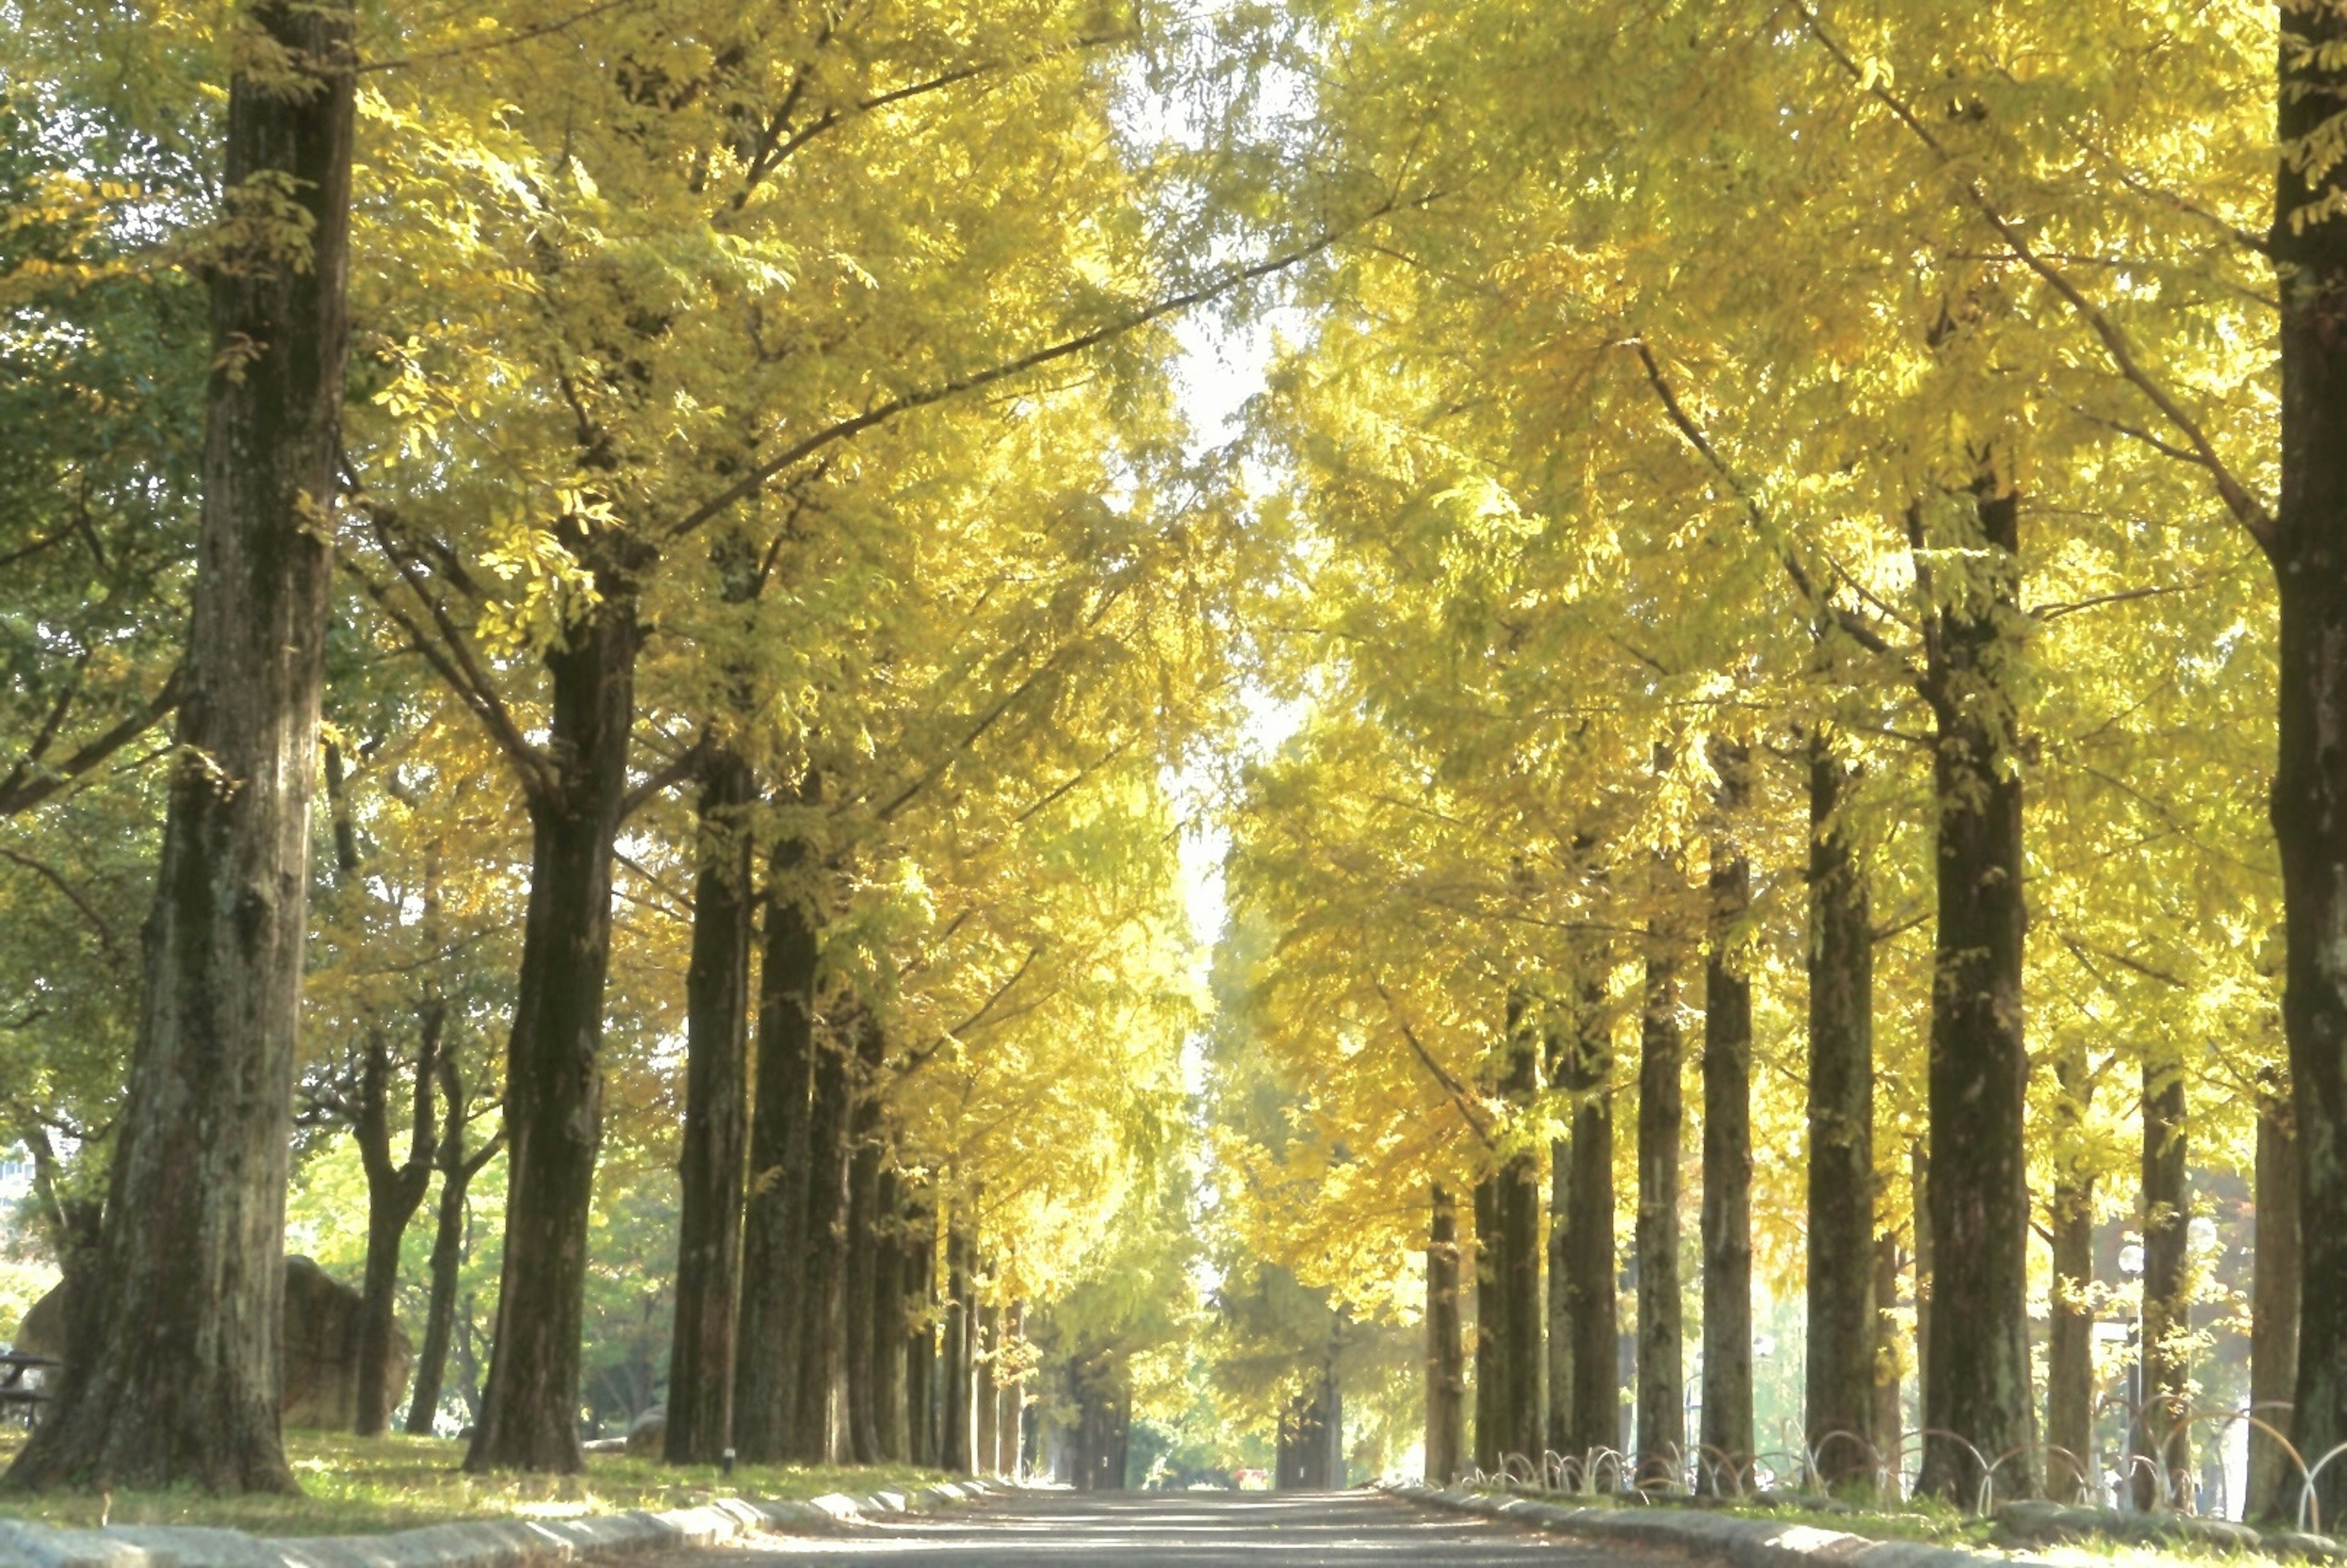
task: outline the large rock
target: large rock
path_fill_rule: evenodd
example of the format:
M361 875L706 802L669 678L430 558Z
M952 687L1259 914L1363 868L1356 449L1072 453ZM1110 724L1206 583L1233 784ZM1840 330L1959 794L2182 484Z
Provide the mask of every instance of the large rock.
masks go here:
M285 1425L344 1430L355 1425L360 1293L334 1279L306 1256L286 1257L282 1415ZM16 1348L62 1359L65 1347L62 1286L46 1294L26 1314L17 1332ZM395 1397L405 1387L414 1355L406 1333L394 1323L390 1384Z

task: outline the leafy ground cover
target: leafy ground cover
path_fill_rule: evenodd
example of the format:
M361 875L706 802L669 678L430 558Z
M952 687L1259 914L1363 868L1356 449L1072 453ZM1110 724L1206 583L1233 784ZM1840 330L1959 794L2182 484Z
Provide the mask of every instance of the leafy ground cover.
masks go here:
M0 1492L0 1516L83 1528L100 1523L204 1525L280 1537L380 1532L464 1520L511 1517L551 1519L636 1509L673 1510L723 1498L805 1499L843 1491L857 1494L935 1481L936 1473L903 1467L743 1466L725 1478L712 1467L678 1467L624 1454L590 1454L583 1475L468 1475L460 1469L466 1445L454 1440L395 1436L367 1440L340 1434L287 1433L287 1448L303 1491L301 1496L216 1495L191 1489L92 1494L27 1495ZM13 1459L22 1433L0 1434L0 1465Z

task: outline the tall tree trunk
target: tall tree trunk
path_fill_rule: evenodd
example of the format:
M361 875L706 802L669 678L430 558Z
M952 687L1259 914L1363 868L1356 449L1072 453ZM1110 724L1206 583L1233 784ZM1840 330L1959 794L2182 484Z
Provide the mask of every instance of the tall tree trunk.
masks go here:
M1504 1301L1501 1316L1505 1342L1502 1362L1506 1384L1500 1440L1502 1454L1515 1454L1536 1469L1542 1449L1541 1391L1543 1316L1541 1290L1542 1245L1539 1156L1536 1144L1527 1140L1501 1163L1496 1178L1495 1212L1501 1240L1499 1286ZM1501 1092L1520 1124L1531 1121L1540 1087L1541 1041L1537 1020L1527 1020L1521 1006L1512 1007ZM1328 1399L1337 1399L1333 1369L1327 1378Z
M1983 1478L1974 1453L2016 1455L1996 1474L2002 1496L2034 1494L2034 1408L2027 1335L2026 1054L2023 1028L2024 882L2022 794L2009 665L2018 607L2018 495L1986 478L1969 499L1977 534L1963 540L1977 565L1961 583L1925 581L1934 607L1926 622L1926 695L1934 716L1935 870L1938 916L1929 1045L1930 1209L1936 1252L1924 1428L1970 1440L1927 1435L1920 1491L1969 1503Z
M1911 1140L1909 1144L1911 1214L1914 1240L1912 1272L1914 1286L1914 1345L1917 1385L1915 1405L1919 1428L1929 1411L1929 1360L1926 1351L1931 1340L1931 1319L1935 1254L1929 1196L1929 1161L1923 1142Z
M1637 1317L1635 1479L1640 1483L1676 1484L1684 1473L1686 1436L1682 1298L1679 1271L1683 1043L1677 1017L1678 988L1675 939L1660 924L1650 934L1645 966L1638 1110L1638 1202L1635 1240L1637 1276Z
M1507 1424L1504 1405L1509 1385L1504 1362L1507 1342L1504 1327L1505 1299L1500 1289L1501 1248L1499 1237L1497 1179L1487 1174L1477 1181L1471 1193L1474 1226L1474 1454L1476 1468L1487 1474L1496 1473L1501 1461L1502 1431Z
M1901 1249L1897 1232L1885 1219L1874 1239L1875 1378L1871 1435L1881 1466L1880 1484L1886 1501L1898 1498L1901 1481L1902 1437L1901 1330L1896 1313L1901 1267Z
M419 1041L415 1063L409 1155L402 1164L393 1164L389 1105L392 1059L380 1030L371 1030L365 1047L355 1133L367 1184L367 1238L362 1276L354 1430L361 1437L381 1436L387 1431L398 1390L390 1384L400 1254L405 1232L429 1187L437 1142L433 1097L446 1005L435 998L418 1008Z
M877 1208L880 1157L876 1103L858 1098L849 1165L842 1320L845 1399L850 1456L858 1464L876 1464L883 1458L877 1369L880 1324Z
M938 1358L935 1209L926 1195L917 1194L907 1209L905 1224L906 1275L908 1319L905 1355L905 1405L907 1425L908 1458L917 1464L930 1468L939 1465L938 1419L935 1402Z
M467 1469L577 1471L584 1467L578 1413L588 1226L600 1138L603 1001L611 936L611 864L626 793L635 663L641 641L627 569L598 570L603 599L543 658L551 676L550 778L530 791L533 859L507 1069L506 1122L509 1142L505 1245L495 1332L482 1415L465 1462Z
M875 1251L875 1276L871 1292L875 1307L872 1396L880 1460L902 1464L910 1458L905 1389L907 1342L909 1334L907 1258L904 1231L902 1186L896 1170L884 1160L876 1181L873 1205L877 1223L871 1242Z
M1021 1353L1025 1318L1024 1302L1013 1301L1005 1307L997 1337L995 1381L998 1393L997 1436L994 1467L998 1475L1015 1481L1020 1474L1020 1442L1023 1411L1023 1372L1015 1369L1023 1364Z
M784 839L771 853L765 897L753 1111L750 1136L751 1179L745 1206L733 1414L733 1445L744 1463L773 1463L794 1458L800 1346L805 1328L804 1229L812 1167L809 1143L820 920L809 876L811 856L803 842Z
M195 592L155 903L146 930L146 979L127 1098L118 1125L83 1359L67 1370L56 1409L22 1448L7 1479L20 1490L70 1485L293 1491L279 1424L282 1238L296 1021L306 931L310 805L332 572L329 545L343 382L353 109L352 14L347 5L258 0L244 14L274 48L269 70L238 73L228 100L223 179L231 210L251 210L252 231L210 274L212 349ZM286 201L300 210L302 241L275 212Z
M948 1209L947 1238L947 1296L938 1373L942 1380L940 1469L965 1475L973 1470L973 1393L974 1276L976 1266L976 1238L969 1201L965 1197Z
M999 1307L996 1303L981 1301L975 1323L974 1366L975 1468L980 1474L997 1474L996 1450L998 1436L999 1400L994 1360L999 1348Z
M806 1320L800 1337L791 1458L807 1465L835 1462L845 1435L835 1430L835 1400L842 1382L845 1219L849 1156L851 1072L844 1043L818 1036L815 1044L808 1132L811 1171L801 1244L805 1279L802 1307Z
M1571 1149L1569 1138L1556 1138L1550 1143L1550 1194L1545 1260L1547 1267L1544 1308L1546 1320L1545 1374L1542 1439L1544 1450L1562 1454L1569 1451L1568 1433L1573 1381L1572 1318L1568 1273ZM1551 1084L1563 1083L1562 1032L1552 1030L1549 1069Z
M1593 956L1566 1058L1565 1085L1573 1098L1566 1255L1573 1374L1568 1451L1585 1454L1598 1449L1618 1449L1621 1441L1614 1194L1613 1059L1605 1001L1603 957Z
M2270 1071L2260 1075L2254 1179L2255 1236L2253 1253L2250 1405L2255 1417L2282 1431L2290 1430L2289 1409L2297 1374L2301 1281L2299 1216L2300 1158L2286 1078ZM2295 1470L2280 1442L2254 1425L2250 1429L2245 1517L2252 1522L2294 1520L2298 1500Z
M2294 1444L2311 1463L2347 1440L2347 333L2341 331L2342 302L2347 299L2347 219L2338 209L2347 187L2347 168L2332 157L2299 156L2311 138L2318 148L2347 91L2347 5L2322 0L2280 7L2278 186L2270 249L2278 275L2280 365L2280 494L2268 548L2279 587L2279 757L2270 804L2282 871L2286 916L2284 1018L2300 1160L2302 1301L2293 1416ZM2332 1461L2319 1481L2321 1518L2328 1524L2347 1517L2347 1457Z
M2055 1103L2055 1173L2051 1215L2053 1278L2047 1358L2047 1495L2064 1502L2086 1501L2097 1484L2093 1430L2096 1389L2093 1364L2093 1208L2095 1172L2083 1139L2093 1091L2085 1045L2080 1041L2065 1046L2054 1063L2059 1089Z
M2142 1220L2146 1262L2142 1308L2143 1407L2137 1423L2133 1450L2151 1462L2133 1469L2136 1506L2144 1509L2192 1496L2188 1430L2182 1425L2189 1412L2188 1358L2190 1276L2188 1244L2189 1203L2185 1089L2179 1063L2147 1050L2142 1068Z
M1750 1082L1752 1047L1752 990L1734 948L1750 908L1750 874L1747 857L1729 840L1714 844L1710 871L1703 1069L1703 1184L1700 1218L1703 1246L1703 1362L1698 1474L1710 1491L1738 1491L1754 1458L1750 1204L1751 1171ZM1714 761L1721 780L1720 808L1731 835L1750 800L1750 757L1746 745L1722 742L1715 746Z
M753 924L751 837L743 818L754 800L754 779L745 759L721 749L705 767L700 798L692 948L687 977L686 1097L679 1168L682 1204L674 1320L666 1400L665 1458L672 1464L716 1464L730 1443L736 1305L741 1288L743 1164L748 1139L747 1056L751 940Z
M1876 1290L1878 1269L1872 1138L1872 935L1870 884L1855 856L1842 815L1854 772L1834 753L1826 734L1813 729L1809 743L1807 1226L1806 1245L1808 1336L1805 1383L1806 1439L1819 1482L1835 1491L1872 1486L1878 1449L1897 1440L1895 1415L1887 1432L1879 1425L1877 1383L1881 1336Z
M1429 1242L1426 1255L1427 1315L1425 1477L1431 1485L1445 1486L1456 1480L1465 1468L1464 1401L1465 1371L1460 1294L1460 1262L1455 1199L1438 1184L1431 1190Z
M444 1106L444 1124L435 1158L440 1177L434 1243L429 1262L429 1291L425 1326L416 1361L414 1392L405 1429L410 1435L428 1436L434 1433L456 1322L460 1271L464 1261L466 1202L471 1181L502 1149L505 1135L502 1127L475 1153L466 1153L467 1110L460 1070L453 1052L444 1052L438 1064Z

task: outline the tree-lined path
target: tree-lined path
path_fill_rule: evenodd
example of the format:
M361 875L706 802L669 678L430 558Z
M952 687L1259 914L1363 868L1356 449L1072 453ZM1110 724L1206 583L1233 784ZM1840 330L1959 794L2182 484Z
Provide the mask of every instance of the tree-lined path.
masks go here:
M1242 1564L1276 1564L1277 1568L1365 1568L1387 1564L1432 1568L1487 1568L1538 1563L1560 1568L1590 1568L1649 1559L1565 1542L1513 1526L1436 1513L1373 1494L1180 1492L1132 1495L1032 1491L970 1512L889 1523L785 1545L681 1553L656 1559L651 1568L794 1568L861 1558L920 1563L923 1568L1003 1568L1062 1562L1117 1563L1122 1568L1235 1568Z

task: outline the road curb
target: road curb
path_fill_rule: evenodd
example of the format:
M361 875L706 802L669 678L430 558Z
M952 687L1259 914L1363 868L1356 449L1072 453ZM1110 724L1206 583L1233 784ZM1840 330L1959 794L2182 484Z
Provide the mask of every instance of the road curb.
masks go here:
M1583 1538L1659 1548L1727 1561L1736 1568L2015 1568L2015 1558L1908 1541L1884 1541L1806 1524L1662 1508L1577 1507L1529 1497L1435 1489L1413 1482L1386 1487L1397 1498L1450 1511L1517 1522L1532 1527Z
M0 1568L540 1568L678 1548L718 1544L753 1532L803 1531L917 1513L1002 1493L999 1485L972 1480L856 1497L835 1493L810 1501L757 1501L727 1498L692 1508L659 1512L636 1511L564 1521L487 1520L430 1526L379 1535L264 1539L238 1531L187 1526L123 1526L101 1530L63 1529L0 1519Z

